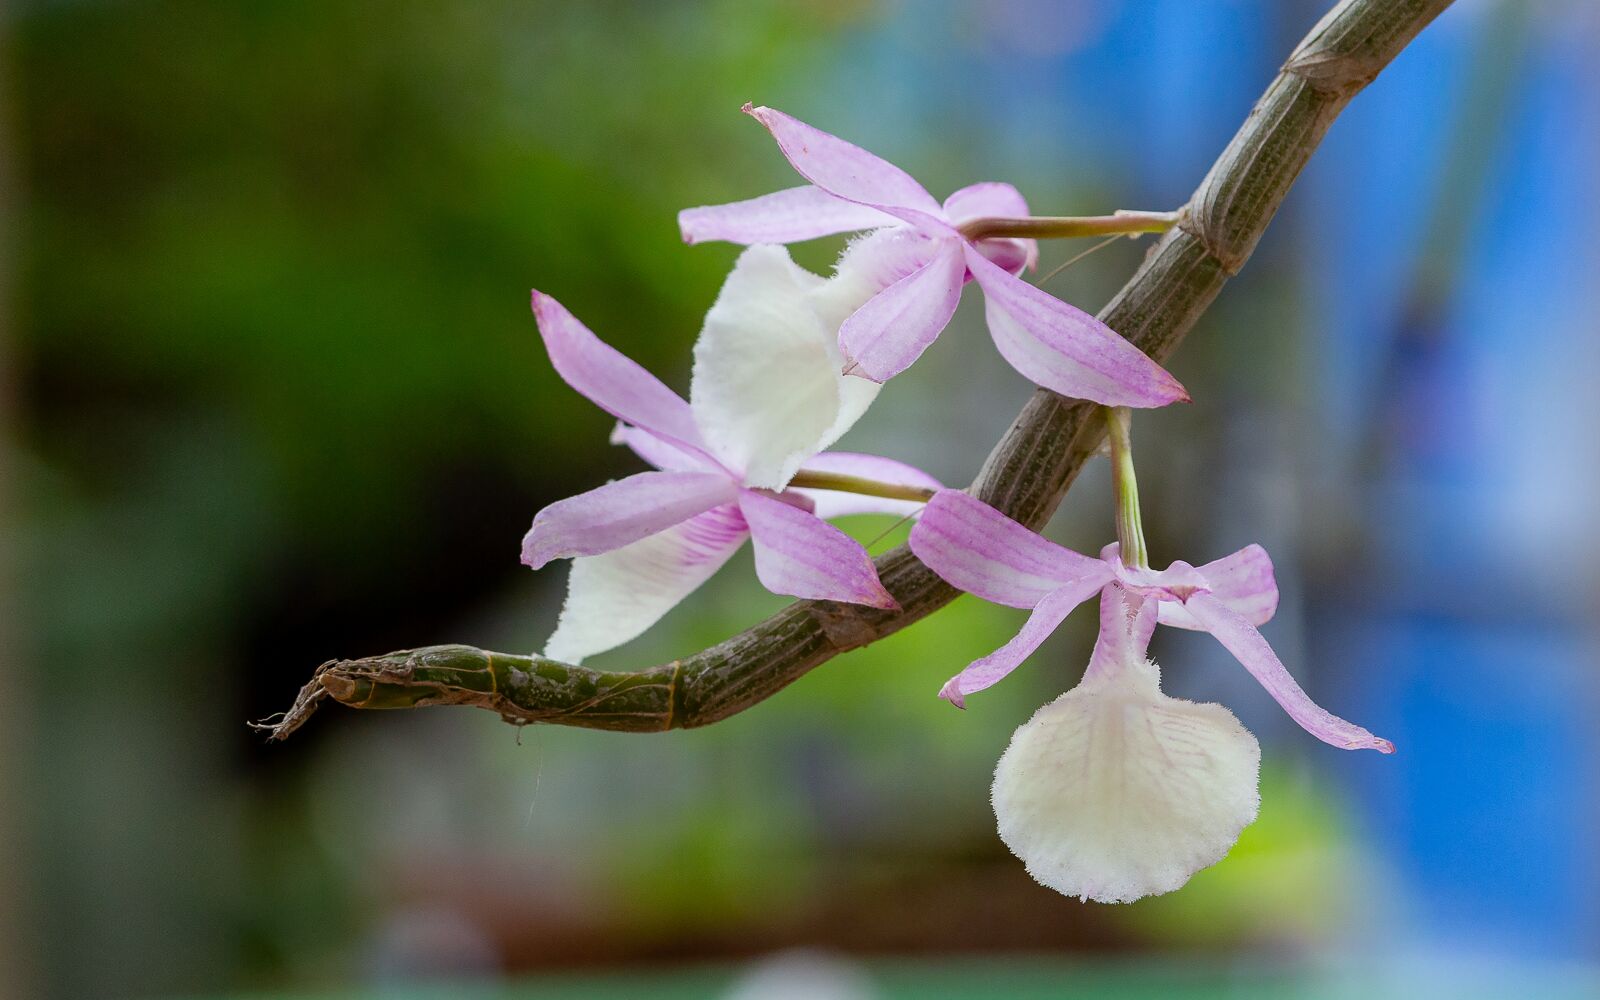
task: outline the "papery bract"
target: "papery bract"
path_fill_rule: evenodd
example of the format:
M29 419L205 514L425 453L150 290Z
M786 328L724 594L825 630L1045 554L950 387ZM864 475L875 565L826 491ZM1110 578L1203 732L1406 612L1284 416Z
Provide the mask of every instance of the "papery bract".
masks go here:
M1006 238L967 240L957 228L964 222L983 217L1027 215L1027 204L1013 186L992 181L971 185L952 194L942 205L903 170L862 149L774 109L746 106L744 110L767 127L794 168L813 184L737 203L689 209L679 214L685 241L723 240L748 244L797 241L840 232L874 229L915 233L927 243L915 265L871 289L873 294L847 315L838 328L839 343L851 372L882 383L912 364L950 321L965 281L975 279L984 290L989 328L1002 355L1026 377L1061 394L1116 406L1154 407L1189 398L1179 382L1095 318L1020 280L1015 274L1038 259L1036 242ZM858 254L853 266L866 266L864 256Z
M636 474L541 509L523 541L523 562L535 569L556 558L574 558L568 598L545 655L574 662L635 637L712 575L748 537L754 542L758 577L766 588L784 595L895 608L894 599L883 589L866 549L813 512L830 490L771 491L750 486L742 470L716 457L701 428L737 418L738 404L708 405L701 413L632 361L602 342L553 298L534 291L533 309L550 358L563 380L622 421L613 436L660 470ZM848 453L813 456L821 465L871 470L878 481L926 490L939 489L938 481L900 462ZM851 511L898 511L903 501L854 502ZM748 455L752 462L783 464L758 448Z

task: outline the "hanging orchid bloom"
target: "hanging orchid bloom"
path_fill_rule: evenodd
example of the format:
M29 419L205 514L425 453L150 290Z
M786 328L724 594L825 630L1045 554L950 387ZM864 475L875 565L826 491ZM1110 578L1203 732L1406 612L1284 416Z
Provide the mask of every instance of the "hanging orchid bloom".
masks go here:
M1158 617L1157 599L1143 599L1112 583L1101 590L1099 636L1081 683L1044 707L1016 731L996 770L991 796L1001 838L1039 882L1066 895L1103 902L1124 902L1177 889L1199 870L1222 859L1257 814L1260 749L1256 739L1223 706L1178 700L1161 693L1159 668L1145 656Z
M740 468L718 460L708 449L697 410L634 362L601 341L556 300L536 290L531 303L551 361L564 381L620 421L613 436L655 467L541 509L522 543L522 562L536 569L557 558L574 558L567 599L544 655L573 663L637 636L719 569L748 537L753 540L757 575L763 585L777 594L895 608L895 601L882 586L865 548L821 518L878 511L901 514L940 487L935 479L894 459L840 452L805 457L808 487L777 491L750 487ZM843 494L840 489L869 490L879 495ZM738 427L728 429L727 440L737 440Z
M964 187L940 204L910 176L877 156L771 108L745 106L744 110L767 127L794 168L811 183L742 202L690 209L680 213L680 227L687 243L716 240L747 244L789 243L844 232L878 230L865 246L853 246L841 260L836 277L864 296L859 304L849 301L836 329L847 372L881 383L909 367L948 324L967 280L976 280L984 292L989 330L1001 354L1026 378L1063 395L1118 406L1157 407L1189 398L1181 385L1153 361L1093 317L1020 280L1016 274L1037 261L1037 244L1031 239L986 237L966 225L979 219L1028 216L1027 203L1012 185L989 182Z
M1393 744L1320 708L1300 687L1257 629L1276 611L1278 594L1269 557L1259 545L1252 545L1222 559L1198 567L1179 561L1160 571L1124 565L1117 542L1107 546L1098 560L1054 544L976 499L956 490L942 490L930 501L909 537L915 555L950 584L993 602L1032 610L1031 616L1012 640L995 652L972 663L943 686L940 695L961 708L966 696L1000 681L1039 647L1077 605L1112 583L1134 599L1154 601L1160 624L1212 633L1295 721L1316 738L1341 749L1373 749L1392 754Z
M948 582L993 602L1032 609L1031 616L1011 642L951 678L940 695L963 708L965 696L994 684L1029 656L1075 607L1096 592L1100 593L1100 635L1082 681L1019 728L997 766L992 793L1000 836L1038 881L1062 893L1102 902L1123 902L1175 890L1197 871L1222 859L1258 811L1259 744L1224 707L1170 698L1159 689L1159 669L1145 657L1156 623L1209 631L1224 644L1302 728L1335 747L1393 752L1393 744L1316 706L1289 674L1255 627L1270 619L1279 600L1271 564L1264 550L1255 545L1198 568L1179 561L1160 571L1124 563L1119 543L1108 545L1097 560L1056 545L965 493L943 489L927 506L909 540L914 554ZM1142 551L1142 530L1119 522L1119 532ZM1113 425L1113 459L1127 455L1126 437Z

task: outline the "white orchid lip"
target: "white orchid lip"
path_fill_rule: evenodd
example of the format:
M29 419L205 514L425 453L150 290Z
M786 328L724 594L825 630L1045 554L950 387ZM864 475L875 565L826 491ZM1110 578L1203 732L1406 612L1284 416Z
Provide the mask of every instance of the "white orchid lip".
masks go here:
M1063 894L1104 903L1125 902L1178 889L1196 872L1221 860L1258 813L1259 743L1224 707L1170 698L1158 690L1154 664L1127 664L1118 678L1091 678L1044 707L1016 732L997 767L991 796L1001 838L1039 882Z
M1125 902L1178 889L1196 872L1222 859L1258 812L1259 743L1225 708L1172 698L1159 691L1159 669L1145 656L1156 621L1156 599L1143 599L1112 582L1101 591L1099 636L1082 681L1020 726L996 768L992 796L1000 837L1041 883L1064 894L1106 903Z

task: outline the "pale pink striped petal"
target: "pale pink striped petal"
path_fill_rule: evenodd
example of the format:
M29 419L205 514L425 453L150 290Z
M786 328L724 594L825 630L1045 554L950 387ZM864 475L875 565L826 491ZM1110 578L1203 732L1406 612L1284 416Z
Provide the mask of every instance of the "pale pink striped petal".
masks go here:
M984 291L989 330L1000 352L1015 369L1040 386L1069 397L1085 399L1111 406L1157 407L1189 399L1181 384L1153 361L1098 320L1010 274L968 244L965 261Z
M608 552L655 533L737 497L737 488L727 476L719 473L655 471L640 473L547 506L538 513L522 544L522 561L536 570L552 559Z
M852 232L899 224L900 220L871 207L837 197L809 184L738 202L685 209L678 215L683 240L689 244L711 241L724 241L747 245L758 243L794 243L843 232Z
M1101 550L1101 559L1113 569L1120 584L1131 593L1142 598L1156 598L1165 601L1184 601L1194 593L1208 589L1207 582L1197 569L1182 560L1172 562L1167 568L1159 570L1147 567L1132 567L1122 564L1120 557L1120 543L1112 542Z
M1228 556L1196 568L1212 595L1253 625L1260 626L1272 618L1278 605L1279 594L1270 557L1260 545L1252 544ZM1160 608L1160 621L1163 625L1196 630L1205 629L1181 603L1162 600Z
M839 331L839 345L852 367L846 369L882 383L908 368L947 326L959 302L966 272L962 242L950 239L925 265L879 292L846 319Z
M774 109L746 105L743 110L762 123L777 141L783 154L801 175L823 190L838 197L881 210L932 232L953 232L945 221L942 207L921 185L901 169L869 152Z
M716 572L742 544L749 532L736 504L724 504L621 548L599 555L574 558L566 598L557 627L546 646L544 656L572 663L627 642L642 633Z
M803 470L853 476L882 483L935 491L944 488L940 482L921 470L897 460L866 454L831 451L814 456L804 464ZM828 490L791 488L792 492L800 493L812 501L815 515L825 520L853 514L890 514L901 517L920 513L925 501L901 500Z
M954 191L943 203L944 210L951 222L957 225L976 218L1021 218L1029 216L1030 212L1027 202L1018 190L1012 184L1001 182L979 182Z
M773 593L802 598L831 600L889 609L899 607L890 594L883 588L869 555L859 543L809 512L757 491L743 490L738 501L753 537L757 575L764 586Z
M958 490L942 490L927 506L909 538L911 550L923 563L952 585L992 602L1026 608L1033 608L1049 593L1068 585L1086 584L1090 594L1115 577L1110 565L1050 542L986 504Z
M717 471L718 467L705 454L678 445L666 438L660 437L646 430L620 422L614 428L609 438L610 444L626 446L642 459L659 469L671 471Z
M1055 630L1070 612L1099 589L1099 582L1092 579L1082 579L1050 592L1038 604L1017 634L1000 649L975 661L947 682L940 690L939 695L959 708L965 708L965 696L989 687L1005 677L1037 649Z
M1289 715L1309 733L1328 744L1345 749L1375 749L1385 753L1394 753L1394 747L1390 741L1375 736L1365 729L1333 715L1315 703L1292 677L1256 627L1218 598L1208 594L1196 594L1187 601L1187 607L1197 621L1231 652Z
M532 307L550 359L562 379L605 411L623 421L695 448L701 445L688 403L633 361L603 342L554 298L536 290L532 294Z

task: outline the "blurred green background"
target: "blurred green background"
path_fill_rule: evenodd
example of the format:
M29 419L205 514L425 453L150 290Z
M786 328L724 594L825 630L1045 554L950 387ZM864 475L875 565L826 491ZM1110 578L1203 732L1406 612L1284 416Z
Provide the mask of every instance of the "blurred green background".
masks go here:
M889 156L940 195L979 178L1013 180L1042 214L1171 207L1185 197L1320 4L749 2L125 2L15 2L4 15L6 137L5 470L10 610L0 620L6 641L0 954L16 997L395 995L406 982L474 982L416 996L809 996L1308 995L1316 989L1473 989L1508 980L1586 990L1595 906L1559 918L1572 935L1556 952L1510 946L1481 976L1436 958L1479 938L1428 931L1427 880L1406 882L1417 845L1373 838L1428 805L1354 790L1386 761L1329 761L1195 637L1162 637L1155 651L1187 696L1226 701L1267 743L1262 816L1227 860L1175 895L1120 908L1086 906L1037 888L994 836L987 781L1009 733L1080 671L1091 625L1079 617L1017 676L962 714L932 697L943 679L1005 638L1021 615L967 598L912 630L827 665L768 703L707 730L647 737L508 727L483 712L322 713L284 745L267 746L243 724L282 709L322 659L449 641L532 651L553 628L565 571L522 569L516 545L536 509L639 467L605 440L612 421L553 376L526 307L530 286L553 293L605 339L684 390L692 340L736 249L680 244L674 213L796 183L765 134L737 111L746 99L786 109ZM1287 604L1269 636L1341 715L1384 701L1319 640L1316 594L1343 594L1366 549L1367 464L1306 468L1332 418L1307 402L1328 377L1317 313L1319 224L1349 205L1304 194L1173 365L1200 402L1139 421L1156 555L1204 561L1259 538L1277 553ZM1031 389L995 356L970 298L952 329L846 441L965 483ZM742 557L644 638L595 662L644 665L716 642L779 606ZM1428 111L1408 103L1482 33L1471 11L1439 25L1439 51L1408 80L1361 98L1402 134ZM1094 310L1132 273L1142 249L1125 241L1054 278L1051 291ZM1059 540L1094 552L1110 528L1105 469L1089 469L1052 529ZM880 551L904 536L865 518L846 526ZM825 270L839 240L796 248L802 263ZM1355 254L1370 240L1416 248L1418 234L1362 230ZM1045 270L1084 246L1046 246ZM1386 718L1403 749L1413 715ZM1585 839L1593 817L1559 828Z

